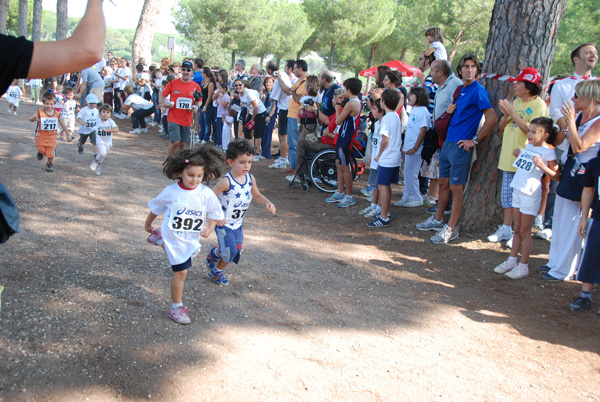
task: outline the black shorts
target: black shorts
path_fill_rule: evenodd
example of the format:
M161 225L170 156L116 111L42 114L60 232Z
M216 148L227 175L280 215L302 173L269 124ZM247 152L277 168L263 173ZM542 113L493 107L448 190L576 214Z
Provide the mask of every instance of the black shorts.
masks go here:
M288 110L281 109L278 113L278 134L281 135L287 135L287 123L288 119L287 114L288 114Z
M183 263L175 265L172 265L172 271L174 272L178 272L183 271L189 269L192 265L191 261L193 260L190 257L188 260Z
M336 147L336 160L338 160L340 165L345 166L349 165L351 160L351 152L349 148Z

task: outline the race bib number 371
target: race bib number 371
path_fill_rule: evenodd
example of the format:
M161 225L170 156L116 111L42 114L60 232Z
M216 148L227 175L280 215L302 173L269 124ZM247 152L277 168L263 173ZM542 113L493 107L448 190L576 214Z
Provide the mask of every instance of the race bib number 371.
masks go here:
M172 208L169 224L170 228L175 231L180 231L192 233L193 232L201 232L204 220L204 210L175 203Z

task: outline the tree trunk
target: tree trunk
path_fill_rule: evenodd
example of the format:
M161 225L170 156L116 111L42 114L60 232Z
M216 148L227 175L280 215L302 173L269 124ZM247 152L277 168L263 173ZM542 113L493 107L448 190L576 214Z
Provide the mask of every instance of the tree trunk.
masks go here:
M336 46L335 42L332 42L330 48L329 56L328 61L328 68L331 72L333 69L334 51Z
M460 44L460 41L464 33L464 29L460 29L455 39L453 48L448 56L448 62L452 63L452 61L457 52L458 48Z
M33 12L32 29L32 41L36 42L41 40L41 36L42 14L42 0L34 0Z
M278 56L276 60L277 65L279 68L281 61L281 57Z
M6 34L6 27L7 23L8 15L10 0L0 0L0 34Z
M18 36L22 36L27 37L28 35L28 0L19 0L19 7L18 30Z
M406 54L406 53L408 49L407 47L403 47L401 53L401 54L398 60L400 61L404 61Z
M511 0L496 0L493 12L484 60L483 72L491 72L516 76L523 67L536 66L542 77L542 82L547 82L551 65L560 21L563 15L567 0L525 0L518 2ZM490 136L477 147L477 160L472 167L469 184L466 190L464 206L459 221L463 230L471 230L477 228L489 227L502 221L502 211L500 197L502 177L497 168L501 144L501 140L496 126ZM489 92L492 105L497 105L498 100L507 96L510 84L502 81L485 79L482 83ZM496 114L500 114L496 107Z
M232 51L231 62L231 70L234 71L235 71L235 65L236 59L235 61L236 55L236 51L234 50Z
M266 55L262 54L261 55L260 59L259 64L261 67L262 69L263 65L263 64L265 56Z
M56 40L62 40L67 38L68 34L68 0L57 0L57 15L56 36Z
M150 65L152 56L151 52L153 40L156 29L156 25L160 16L162 0L145 0L134 37L133 43L132 56L133 60L139 60L143 57L146 61Z
M368 63L367 68L368 69L372 68L374 63L374 58L377 51L379 47L379 43L375 43L371 45L370 55ZM367 77L367 84L366 82L367 89L370 86L372 77L368 76L370 77Z

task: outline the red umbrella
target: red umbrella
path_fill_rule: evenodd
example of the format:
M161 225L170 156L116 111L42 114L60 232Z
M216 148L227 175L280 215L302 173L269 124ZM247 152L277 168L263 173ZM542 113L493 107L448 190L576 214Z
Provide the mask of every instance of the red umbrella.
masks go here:
M401 72L403 77L419 77L422 73L420 69L398 60L393 60L382 65L389 66L391 70L397 71ZM368 77L376 75L377 66L361 71L360 75Z

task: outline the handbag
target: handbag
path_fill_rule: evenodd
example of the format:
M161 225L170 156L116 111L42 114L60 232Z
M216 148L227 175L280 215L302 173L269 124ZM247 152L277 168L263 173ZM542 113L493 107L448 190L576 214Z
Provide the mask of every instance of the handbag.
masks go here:
M434 125L435 130L438 136L439 147L443 147L442 146L447 136L447 131L451 120L452 114L448 114L446 110L442 115L435 120ZM453 95L453 104L455 104L459 96L463 86L462 85L457 87Z
M432 127L427 129L423 143L423 148L421 154L421 158L430 165L432 157L439 148L439 138L435 130L436 129Z
M580 202L583 189L583 181L586 169L586 163L582 164L573 153L571 146L569 146L567 160L562 170L561 176L555 193L563 198ZM579 128L581 120L581 114L576 121L577 128ZM597 156L600 156L600 149L599 151Z

